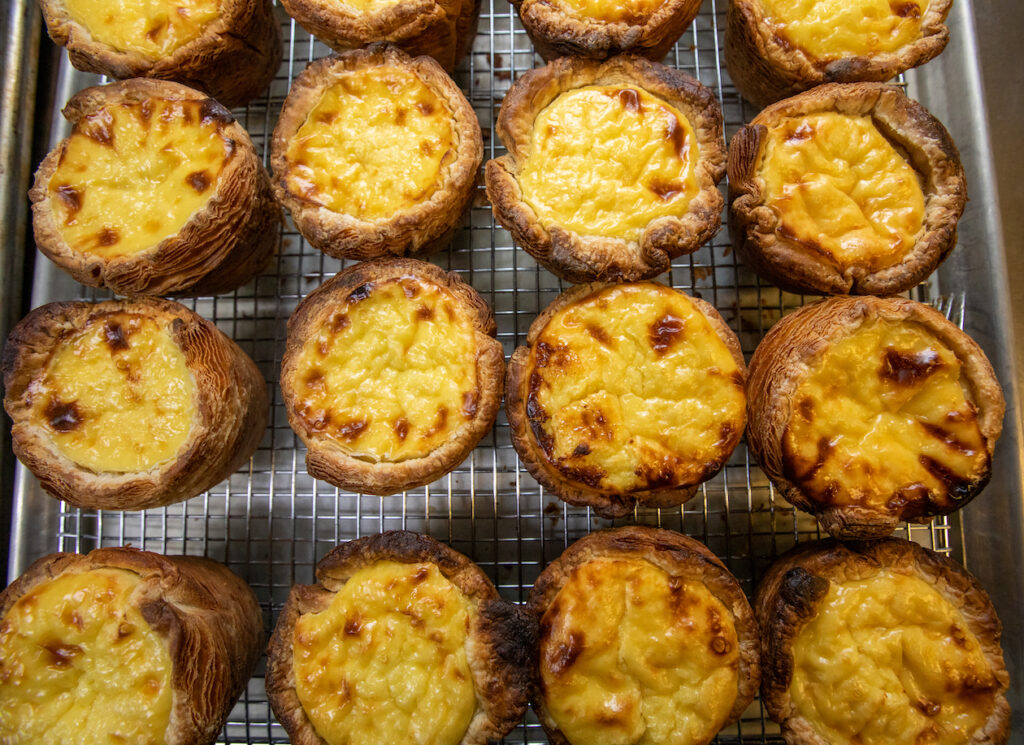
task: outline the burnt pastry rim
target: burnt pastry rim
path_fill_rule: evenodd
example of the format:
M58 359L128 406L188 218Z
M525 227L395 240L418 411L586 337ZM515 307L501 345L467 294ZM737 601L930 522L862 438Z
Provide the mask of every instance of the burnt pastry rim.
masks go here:
M898 87L877 83L840 83L821 86L765 108L732 138L729 151L729 233L739 256L760 275L781 288L794 293L890 295L906 291L924 280L946 257L956 245L957 224L967 202L966 180L958 151L945 127L917 102L907 97ZM821 113L870 116L873 124L918 174L925 199L923 227L913 246L897 264L874 271L861 265L840 269L832 259L800 245L799 241L780 235L781 219L774 209L765 204L764 181L761 174L767 130L784 120Z
M340 272L311 293L298 306L288 322L288 331L280 378L283 399L291 427L307 447L306 463L309 474L340 487L363 493L385 496L433 482L459 465L493 425L502 398L504 377L504 356L502 346L495 338L496 327L492 312L484 299L454 273L447 272L432 264L414 259L393 258L359 263ZM452 295L456 311L473 325L477 382L476 410L473 417L454 430L445 442L426 455L395 462L372 462L349 455L327 438L309 430L296 410L297 393L294 384L299 356L306 341L338 303L343 301L356 289L371 283L403 278L410 277L446 290Z
M977 343L932 307L902 297L836 296L805 306L786 316L769 330L751 358L748 383L747 441L753 455L785 499L798 508L814 515L831 536L847 539L881 538L890 535L902 519L926 523L936 515L952 513L970 501L988 482L991 472L991 458L1002 427L1005 405L1002 390L989 361ZM971 485L965 497L953 501L948 509L929 503L932 508L919 515L905 515L905 506L821 505L788 478L782 442L795 408L794 394L814 363L834 344L853 333L869 320L919 324L953 352L962 364L961 380L968 398L977 409L977 422L988 452L988 466Z
M294 585L270 639L267 651L266 689L272 709L295 745L325 745L303 709L296 692L293 661L293 638L296 621L305 613L324 611L328 607L334 594L358 571L384 561L433 564L466 598L473 610L467 646L467 654L477 698L477 709L459 745L481 745L501 738L516 726L525 712L533 679L532 661L536 644L536 620L520 607L502 600L487 575L468 557L427 536L408 531L391 531L342 543L322 558L316 568L317 585Z
M537 442L527 411L528 389L531 371L530 356L536 342L554 316L570 306L604 290L620 286L615 283L591 283L576 286L560 295L540 313L530 326L525 345L517 348L509 360L505 385L506 395L505 407L513 446L530 475L547 489L569 504L590 507L600 516L608 518L624 517L638 507L670 507L683 504L696 494L700 483L714 476L724 465L742 437L745 425L745 414L722 450L721 457L707 468L700 482L668 488L635 491L624 494L594 488L568 478L553 466ZM641 282L682 294L707 321L733 357L746 384L747 370L738 339L715 308L704 300L655 282Z
M174 294L179 295L219 294L237 288L261 272L276 252L280 237L281 211L272 196L269 178L248 135L223 106L200 92L171 81L137 78L84 89L70 98L62 113L72 125L106 107L120 104L133 105L149 99L202 102L204 117L219 123L220 133L230 144L231 150L207 200L176 233L145 250L129 255L106 258L73 249L62 236L50 201L49 187L67 147L67 138L57 145L40 164L29 195L32 207L34 237L40 251L82 285L107 288L126 296Z
M730 612L739 645L739 671L737 695L724 726L736 722L756 695L761 677L761 644L757 619L738 582L721 561L702 543L674 531L646 526L633 525L599 531L585 536L571 545L541 573L530 592L527 607L539 622L577 568L593 560L603 558L646 561L673 577L702 583ZM540 682L539 659L538 671L531 704L548 736L555 745L572 745L551 718Z
M471 200L475 187L475 179L483 154L482 135L475 112L460 90L433 58L426 56L412 58L394 45L373 44L368 47L330 56L310 63L292 85L273 133L271 150L272 184L275 197L291 214L300 233L315 247L333 257L363 260L393 256L426 256L445 247ZM419 78L451 111L455 145L455 160L444 168L436 188L429 197L386 218L365 220L307 201L289 191L286 184L288 170L287 151L290 143L326 90L344 74L387 68L398 68Z
M726 171L721 109L712 92L685 73L628 53L603 62L569 57L557 59L518 78L504 98L495 129L509 153L487 162L485 172L487 193L496 218L535 260L554 274L575 284L596 281L631 281L651 278L669 269L672 258L695 251L719 231L723 199L717 185ZM537 116L562 93L592 85L638 87L678 109L689 121L698 144L698 156L694 171L698 190L683 216L666 216L651 220L637 240L578 234L558 226L544 227L525 199L518 180L520 162L527 157Z
M166 733L167 745L205 745L215 738L247 683L261 655L264 637L263 618L257 599L246 582L215 560L192 556L166 556L129 547L98 548L87 554L55 553L38 559L0 595L0 619L4 618L18 600L42 584L59 577L101 569L121 569L138 575L142 581L130 599L165 645L171 658L172 708Z
M903 539L886 538L872 541L841 541L830 539L799 544L773 563L762 578L757 589L754 605L761 630L762 668L761 697L769 717L781 725L784 738L791 745L829 745L809 721L796 713L789 691L794 669L792 645L806 624L815 617L831 582L857 579L882 568L924 580L961 613L971 632L977 639L1000 685L995 697L995 708L984 726L973 734L969 742L973 745L1004 743L1009 735L1010 709L1004 694L1010 682L1000 645L1001 624L987 594L965 569L949 558Z
M112 510L145 510L190 498L226 479L246 461L258 445L265 430L269 407L265 380L251 359L213 324L176 302L153 298L98 302L62 302L47 304L32 311L14 327L3 350L2 365L5 389L4 408L13 421L12 446L16 456L39 480L45 492L75 507ZM81 330L89 321L120 313L140 315L151 319L168 334L184 355L185 363L197 386L192 430L176 456L141 472L96 472L79 465L62 453L45 427L35 422L28 396L29 385L41 373L64 338Z

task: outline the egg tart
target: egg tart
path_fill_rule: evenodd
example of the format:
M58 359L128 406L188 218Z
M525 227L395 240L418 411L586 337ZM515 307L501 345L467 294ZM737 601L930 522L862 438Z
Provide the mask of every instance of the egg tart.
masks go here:
M305 298L290 318L281 374L282 393L290 425L307 447L306 468L311 475L347 489L370 494L387 495L432 482L459 465L493 424L502 396L504 358L491 311L481 296L455 274L416 259L393 259L368 262L348 267Z
M254 595L246 583L218 562L194 556L166 556L130 548L102 548L85 555L58 553L42 557L0 594L0 731L4 745L127 743L159 743L167 745L207 745L215 740L260 657L263 640L262 615Z
M44 490L75 507L128 510L156 507L191 498L226 478L252 455L265 429L268 405L265 381L253 362L211 323L177 303L159 299L140 299L132 301L50 303L34 310L14 327L3 350L4 407L13 421L12 444L15 455L39 479Z
M300 74L290 90L273 135L272 158L275 196L290 211L299 231L315 247L336 258L368 259L396 255L427 255L446 246L470 200L483 150L481 135L475 112L456 85L431 57L411 58L396 47L379 44L314 61Z
M531 591L528 607L540 618L538 680L532 705L553 745L705 745L724 727L738 719L757 692L760 671L758 627L752 610L737 580L705 545L672 531L641 526L629 526L590 534L573 544L543 571Z
M975 342L931 307L904 298L834 297L797 310L774 325L756 350L750 363L748 444L767 474L787 501L815 515L824 529L838 538L875 538L889 535L901 520L926 523L934 516L954 512L972 499L990 479L992 454L1001 430L1005 406L1002 391L987 358Z
M558 297L531 324L526 345L515 349L508 366L506 406L513 445L530 474L567 503L590 507L604 517L620 517L639 506L664 507L679 505L694 496L699 484L720 471L742 436L745 419L745 367L738 340L711 304L655 282L579 285Z
M944 23L953 0L729 0L726 22L725 59L730 78L743 97L760 107L825 83L884 82L935 57L945 48L950 33Z
M268 647L266 686L271 707L295 745L387 745L416 742L434 745L479 745L502 738L519 722L526 708L532 678L530 663L536 639L535 621L525 612L501 599L491 581L469 558L426 536L404 531L393 531L344 543L321 559L316 568L317 584L293 586Z
M155 0L145 3L103 0L39 0L49 35L56 44L66 48L72 65L80 70L120 79L143 77L175 81L203 91L228 107L240 106L265 91L277 72L282 56L281 38L270 0Z
M866 542L817 541L799 545L771 566L758 588L755 605L762 635L762 701L769 716L780 725L787 745L886 745L890 743L995 744L1007 742L1011 712L1004 694L1010 682L1000 646L1001 625L986 593L966 570L946 557L900 538Z
M223 106L198 91L167 81L136 79L85 89L72 98L62 112L73 125L71 132L40 164L30 194L36 243L43 253L83 285L108 288L121 295L205 295L230 291L251 280L271 260L279 242L281 214L271 192L269 178L246 132Z
M789 292L818 294L896 294L907 290L924 280L956 245L957 224L967 199L965 176L957 149L943 125L898 88L877 83L827 84L767 107L733 137L729 150L730 234L739 256L763 277Z
M721 110L712 92L684 73L634 55L621 55L603 63L577 58L560 58L517 79L503 100L496 130L509 153L486 163L486 188L497 220L510 231L517 243L546 268L569 282L630 281L653 277L667 270L673 258L696 250L718 231L723 200L716 186L725 171Z

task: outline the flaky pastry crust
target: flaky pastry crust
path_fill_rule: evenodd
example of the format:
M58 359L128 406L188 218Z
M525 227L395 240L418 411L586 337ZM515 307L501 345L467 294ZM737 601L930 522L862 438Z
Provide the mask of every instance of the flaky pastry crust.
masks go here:
M217 561L195 556L166 556L129 547L96 548L88 554L56 553L42 557L0 594L0 618L4 618L18 600L39 585L59 577L101 569L122 569L136 574L143 580L130 599L156 634L163 640L171 659L172 708L165 736L167 745L207 745L216 739L236 700L241 695L261 655L264 635L262 614L256 598L247 583Z
M966 205L967 193L966 182L958 151L945 127L917 102L907 97L899 88L878 83L826 84L767 107L733 137L729 150L729 229L734 247L745 262L761 275L781 288L795 293L888 295L904 292L925 279L946 257L956 244L958 221ZM782 120L827 112L867 116L918 173L925 198L923 225L912 248L897 264L874 271L864 266L839 267L826 252L782 234L778 213L765 204L764 181L759 172L764 155L766 130Z
M461 591L472 608L467 653L477 698L477 709L459 745L480 745L502 737L518 724L525 711L532 683L532 659L536 643L536 621L516 605L501 600L495 587L479 567L466 556L427 536L409 531L390 531L341 544L322 558L316 566L317 585L294 585L270 639L267 654L266 688L271 707L295 745L326 745L310 721L296 693L293 660L293 638L296 621L303 614L321 612L329 606L334 594L358 571L382 561L434 564L445 578Z
M547 269L569 282L628 281L651 278L669 269L672 258L695 251L718 231L723 200L717 186L726 169L721 110L713 93L687 74L634 55L620 55L602 63L580 58L560 58L519 78L505 96L497 122L497 133L509 153L487 162L485 170L487 191L496 219L511 232L516 242ZM516 174L529 151L535 122L539 114L562 93L589 85L636 86L672 105L689 119L698 143L699 155L695 170L698 191L683 215L657 218L648 224L638 241L600 236L584 235L556 226L545 228L525 199Z
M227 478L247 460L259 444L266 426L268 402L265 380L252 360L213 324L178 303L162 299L142 298L99 302L61 302L44 305L32 311L14 327L3 350L2 365L5 389L4 408L13 421L12 444L15 455L39 480L45 492L77 508L137 510L161 506L191 498ZM43 370L63 339L86 326L87 322L114 313L138 314L154 320L179 347L196 385L195 413L191 431L175 458L141 472L95 472L75 463L59 450L47 428L33 421L30 385Z

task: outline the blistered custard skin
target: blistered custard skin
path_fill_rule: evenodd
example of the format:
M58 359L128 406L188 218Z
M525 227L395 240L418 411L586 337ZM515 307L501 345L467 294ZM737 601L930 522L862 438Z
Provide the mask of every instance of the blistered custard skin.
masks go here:
M28 386L32 415L49 434L59 451L78 465L96 472L141 472L176 457L190 435L194 422L197 391L194 377L187 367L182 351L166 331L150 318L130 313L109 313L92 318L85 327L62 340L41 373Z
M647 22L656 11L664 4L665 0L625 0L618 2L611 0L556 0L556 5L564 10L570 15L582 20L589 20L607 23L624 23L632 25L642 25Z
M696 137L687 118L679 110L641 89L603 86L589 86L563 93L541 112L535 122L529 149L518 176L523 196L545 227L559 226L579 234L637 240L650 221L664 216L682 216L698 190L693 166L698 158Z
M990 715L999 686L978 642L959 613L930 584L919 578L882 570L868 579L831 584L814 617L799 633L793 644L794 669L790 693L797 714L807 719L824 740L835 745L887 745L895 742L922 745L950 745L968 742Z
M73 20L86 28L93 39L122 52L133 52L155 61L171 54L179 48L201 36L209 23L217 18L220 12L220 0L144 0L140 2L129 0L64 0L64 4Z
M924 198L919 175L875 126L870 117L825 113L783 119L768 129L760 171L764 184L764 201L779 217L779 236L794 242L816 255L828 257L841 270L854 265L876 271L900 262L913 247L923 228Z
M286 154L285 186L292 195L330 210L364 220L387 219L430 198L443 181L446 168L455 161L456 136L451 112L445 102L410 70L391 68L343 72L332 86L328 88L290 142Z
M793 414L782 440L789 478L822 503L905 506L913 516L914 504L954 505L988 466L987 447L979 428L976 409L967 396L961 378L961 363L954 353L920 324L869 321L829 348L802 381L793 397Z
M224 111L209 100L168 101L150 98L140 102L111 104L79 120L62 147L59 164L47 187L57 229L66 243L76 251L105 258L130 256L152 248L179 231L216 193L219 176L233 155L236 144L221 132L226 122Z
M703 584L677 579L642 559L595 559L576 568L544 615L541 624L541 677L548 713L572 745L691 745L710 741L726 721L737 696L739 653L736 631L729 611Z
M81 573L64 575L36 586L13 605L0 624L0 740L7 745L39 745L44 742L65 745L89 745L123 743L134 745L163 745L171 711L171 660L166 647L130 600L141 579L134 573L117 569L96 569Z
M462 593L444 577L433 563L408 564L385 561L356 572L333 597L326 611L301 615L296 622L293 639L293 664L297 696L316 731L329 745L393 745L399 742L425 745L453 745L462 739L476 709L476 696L465 648L472 610Z
M477 414L477 379L474 330L471 322L456 310L456 300L447 289L409 277L394 280L367 283L350 292L347 300L323 319L315 334L305 342L295 366L293 387L296 399L296 410L307 431L315 436L324 436L348 454L375 462L398 462L427 455L450 438L453 432Z
M594 488L620 493L696 484L716 469L735 443L734 434L742 428L745 402L743 375L731 353L704 315L683 294L659 285L645 283L608 287L554 314L534 343L528 363L526 408L533 434L547 459L566 478Z

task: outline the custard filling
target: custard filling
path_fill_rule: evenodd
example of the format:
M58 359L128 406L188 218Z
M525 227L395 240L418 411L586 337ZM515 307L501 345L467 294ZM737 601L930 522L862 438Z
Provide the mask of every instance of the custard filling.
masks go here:
M180 48L203 35L208 25L220 16L220 0L86 0L64 0L64 5L73 20L86 28L93 40L112 47L117 51L137 53L150 60L155 61L172 54Z
M540 642L541 676L547 711L572 745L692 745L709 742L726 722L738 692L739 642L730 611L701 583L672 577L659 568L643 560L597 558L577 567L542 617Z
M0 727L0 740L7 745L37 745L44 742L65 745L131 743L135 745L163 745L170 719L172 662L166 644L147 622L132 599L141 581L139 575L122 569L94 569L80 573L62 575L36 586L13 605L0 624Z
M78 465L96 472L132 472L149 470L176 457L190 437L196 415L197 386L183 353L168 331L151 318L133 313L117 312L93 316L84 327L61 340L44 368L28 387L32 419L47 432L60 452Z
M293 635L293 667L297 695L315 730L330 745L393 745L397 743L421 743L425 745L454 745L462 739L476 710L476 694L466 650L473 610L463 593L444 577L434 563L407 564L383 561L356 572L333 597L325 611L298 616Z
M589 86L562 93L537 116L528 153L520 166L518 179L524 198L545 227L560 227L580 234L638 240L650 222L663 217L684 215L698 190L695 173L698 150L697 138L686 116L666 102L641 89L628 87Z
M586 21L594 21L611 24L616 23L623 23L631 25L642 25L648 22L655 12L664 5L665 0L623 0L619 2L614 2L610 0L556 0L556 4L571 16Z

